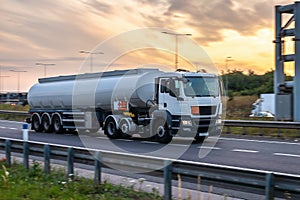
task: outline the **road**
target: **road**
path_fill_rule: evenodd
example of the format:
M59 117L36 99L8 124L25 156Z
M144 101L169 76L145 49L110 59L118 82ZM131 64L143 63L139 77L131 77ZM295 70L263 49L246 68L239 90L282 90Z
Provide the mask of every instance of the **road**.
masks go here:
M68 134L60 134L38 133L30 131L29 134L30 141L35 141L81 147L85 147L103 150L124 152L131 153L137 153L141 154L167 158L177 158L181 160L185 160L197 162L207 163L262 170L279 172L283 173L300 175L300 141L288 142L283 140L271 139L266 139L262 138L258 140L257 139L235 138L223 136L219 138L215 145L213 140L209 140L203 144L188 144L187 140L183 139L174 139L174 143L167 145L149 141L144 141L138 138L127 140L121 139L112 141L106 138L101 131L93 135L85 134L76 135ZM22 123L2 120L0 120L0 137L4 137L22 139ZM199 150L209 154L202 158L199 157Z

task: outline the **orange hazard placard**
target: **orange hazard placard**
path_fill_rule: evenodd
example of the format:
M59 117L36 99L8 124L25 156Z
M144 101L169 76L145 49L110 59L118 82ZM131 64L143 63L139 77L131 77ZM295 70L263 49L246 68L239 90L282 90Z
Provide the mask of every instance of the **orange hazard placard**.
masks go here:
M128 106L127 101L115 101L114 104L114 110L124 111L128 110Z

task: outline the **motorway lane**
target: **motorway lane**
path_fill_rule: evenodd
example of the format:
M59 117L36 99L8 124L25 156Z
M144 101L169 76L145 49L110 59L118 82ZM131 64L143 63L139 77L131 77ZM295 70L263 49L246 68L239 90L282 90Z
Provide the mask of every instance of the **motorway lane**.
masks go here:
M263 138L260 140L237 138L223 137L219 138L217 144L213 147L213 141L208 141L202 145L200 144L185 144L186 140L175 139L175 143L168 145L161 144L149 141L143 141L137 138L130 140L110 140L105 137L101 131L96 134L90 135L86 134L79 137L76 135L71 135L40 133L36 133L30 130L30 140L35 141L81 147L86 146L97 149L113 151L135 153L167 158L173 158L176 154L181 155L182 150L184 153L179 159L184 160L208 163L247 168L272 171L300 175L300 142L286 142L282 140L266 140ZM2 120L0 120L0 137L5 137L22 139L22 123ZM199 158L199 150L211 150L209 154L203 158Z

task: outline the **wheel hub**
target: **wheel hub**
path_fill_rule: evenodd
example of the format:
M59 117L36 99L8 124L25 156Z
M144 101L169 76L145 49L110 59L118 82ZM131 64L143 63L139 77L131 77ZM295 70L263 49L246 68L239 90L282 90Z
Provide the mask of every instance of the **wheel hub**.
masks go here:
M123 125L122 123L121 129L122 133L128 134L127 133L129 132L129 128L127 124L125 122Z
M157 134L159 137L163 137L165 134L165 130L164 125L163 127L162 125L158 127L157 130Z

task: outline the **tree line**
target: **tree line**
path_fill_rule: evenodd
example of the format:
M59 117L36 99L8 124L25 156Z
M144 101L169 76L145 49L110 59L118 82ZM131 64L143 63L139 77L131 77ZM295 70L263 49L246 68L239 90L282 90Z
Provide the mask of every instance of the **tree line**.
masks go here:
M228 71L227 73L220 76L223 81L224 88L229 90L228 91L228 95L229 97L238 96L255 95L259 96L259 94L264 93L274 93L274 70L269 71L262 75L258 75L253 72L255 71L250 70L249 69L248 74L243 73L243 71L237 70L231 70L233 71ZM286 76L286 80L289 81L293 79L294 78L290 76Z

